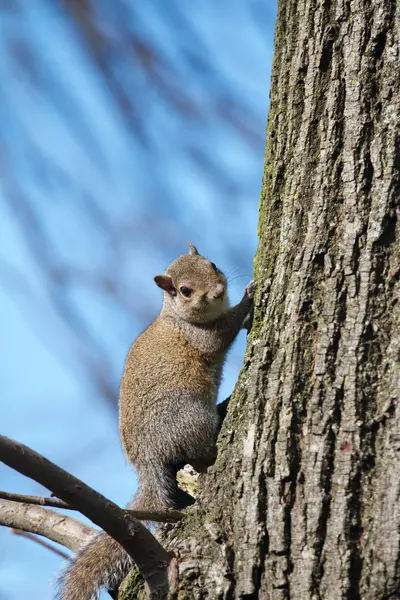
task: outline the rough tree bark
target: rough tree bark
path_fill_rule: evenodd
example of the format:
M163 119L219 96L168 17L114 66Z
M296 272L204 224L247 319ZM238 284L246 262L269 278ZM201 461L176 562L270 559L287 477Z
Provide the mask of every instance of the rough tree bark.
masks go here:
M165 536L170 547L180 551L177 598L304 600L365 600L400 598L400 467L400 247L399 212L400 70L399 41L400 9L394 0L280 0L279 4L259 229L260 243L256 259L256 277L260 283L256 315L245 364L220 436L218 461L202 482L200 506L193 509L182 525L170 527Z

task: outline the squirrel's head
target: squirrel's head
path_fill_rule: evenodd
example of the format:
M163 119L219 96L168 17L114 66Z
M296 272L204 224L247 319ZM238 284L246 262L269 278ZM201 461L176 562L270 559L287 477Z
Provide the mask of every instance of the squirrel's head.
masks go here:
M165 306L172 310L180 317L189 322L198 323L205 323L215 320L227 310L229 303L227 293L227 281L225 275L217 268L215 264L200 255L195 247L189 241L189 254L180 256L168 266L164 275L157 275L154 280L158 286L165 291Z

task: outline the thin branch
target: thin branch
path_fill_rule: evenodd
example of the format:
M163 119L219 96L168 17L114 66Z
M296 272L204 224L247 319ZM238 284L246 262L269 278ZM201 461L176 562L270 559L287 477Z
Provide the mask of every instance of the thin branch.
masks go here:
M26 538L47 549L61 557L65 559L69 559L69 555L61 550L50 544L41 539L35 535L29 532L23 531L13 528L10 530L13 534L21 536Z
M4 499L12 501L36 505L61 508L65 510L78 510L77 508L57 498L24 495L2 491L0 491L0 499ZM174 523L179 521L184 517L184 513L178 510L152 511L142 511L127 509L130 515L139 520L159 522Z
M174 523L178 522L183 519L185 515L181 511L170 509L163 511L154 511L138 510L126 509L125 513L126 512L135 518L139 520L159 522L170 523Z
M68 510L76 510L67 503L57 498L49 497L32 496L0 491L0 499L2 499L29 504L36 505L52 507L60 508Z
M157 598L166 597L168 590L168 566L172 557L142 524L129 513L88 486L82 481L73 476L28 447L4 436L0 436L0 459L12 468L38 482L86 516L122 545L140 570L148 586L151 598Z
M32 505L13 502L8 500L0 500L0 525L5 526L43 536L68 548L74 552L76 552L96 533L95 529L73 518L57 512L44 508Z

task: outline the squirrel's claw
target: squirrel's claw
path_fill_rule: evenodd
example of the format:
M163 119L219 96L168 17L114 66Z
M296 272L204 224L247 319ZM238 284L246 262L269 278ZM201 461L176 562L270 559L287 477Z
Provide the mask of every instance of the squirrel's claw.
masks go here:
M248 298L252 299L256 291L257 287L257 282L256 280L252 280L246 287L245 290L245 294Z

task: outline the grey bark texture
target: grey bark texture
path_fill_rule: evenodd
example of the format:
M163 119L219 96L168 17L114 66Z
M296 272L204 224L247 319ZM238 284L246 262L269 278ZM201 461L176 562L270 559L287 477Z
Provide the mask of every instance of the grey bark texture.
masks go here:
M43 536L68 548L76 553L95 534L95 530L78 520L60 513L46 509L42 507L5 500L0 499L0 525L36 534Z
M254 326L250 338L244 367L219 439L219 454L215 466L199 481L202 489L199 505L190 510L183 524L164 527L164 542L179 555L172 596L177 599L368 600L400 598L400 226L400 7L394 0L279 0L264 176L260 206L259 245L255 268L259 286Z

